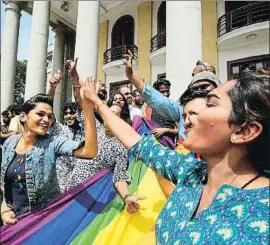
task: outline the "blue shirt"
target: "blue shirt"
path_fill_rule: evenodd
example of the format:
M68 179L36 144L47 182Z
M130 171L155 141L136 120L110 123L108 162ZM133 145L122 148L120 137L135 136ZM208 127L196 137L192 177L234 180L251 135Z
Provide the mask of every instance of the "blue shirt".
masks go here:
M172 150L167 149L156 143L153 137L147 135L135 145L128 152L138 158L143 160L145 164L152 168L165 178L173 182L176 186L175 190L169 198L158 218L156 224L156 233L157 243L161 245L175 245L186 244L207 245L226 244L231 245L264 244L268 244L269 238L269 187L254 189L241 189L226 184L220 187L211 205L207 208L203 210L193 218L192 217L200 201L204 187L203 183L206 176L207 169L206 162L197 160L189 155L182 155Z
M178 130L179 136L183 139L187 138L186 137L184 133L185 129L184 128L184 122L182 116L183 111L183 107L178 103L170 98L166 97L163 95L158 91L152 87L147 84L144 87L141 95L144 100L150 107L155 108L158 112L158 113L167 118L173 121L179 122L179 132Z
M25 168L26 184L30 206L29 209L32 210L40 207L44 204L60 195L60 190L56 173L56 157L64 155L69 156L73 156L73 151L80 147L85 142L76 142L60 136L56 137L48 134L41 137L35 146L25 154ZM7 169L15 155L15 149L17 144L22 136L23 135L13 135L6 140L3 146L3 159L1 167L1 175L0 182L5 192L5 177Z

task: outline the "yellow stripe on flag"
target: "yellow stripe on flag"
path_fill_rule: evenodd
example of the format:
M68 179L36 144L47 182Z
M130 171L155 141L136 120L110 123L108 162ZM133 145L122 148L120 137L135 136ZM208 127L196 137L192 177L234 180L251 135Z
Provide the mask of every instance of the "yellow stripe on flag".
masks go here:
M119 245L136 245L147 239L147 245L155 245L155 239L153 231L154 231L155 222L158 216L166 201L166 199L159 185L156 177L153 171L149 168L148 168L137 190L133 195L142 196L146 196L146 199L140 201L140 211L134 214L129 214L125 209L118 215L115 218L110 224L99 233L95 240L94 245L112 245L110 244Z

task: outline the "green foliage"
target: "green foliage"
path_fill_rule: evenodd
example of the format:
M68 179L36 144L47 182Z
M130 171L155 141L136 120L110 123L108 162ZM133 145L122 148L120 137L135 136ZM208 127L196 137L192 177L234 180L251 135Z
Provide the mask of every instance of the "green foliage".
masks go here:
M14 98L14 105L21 107L24 102L25 85L26 81L26 74L27 64L27 60L20 61L18 60L16 64L16 75L15 79Z

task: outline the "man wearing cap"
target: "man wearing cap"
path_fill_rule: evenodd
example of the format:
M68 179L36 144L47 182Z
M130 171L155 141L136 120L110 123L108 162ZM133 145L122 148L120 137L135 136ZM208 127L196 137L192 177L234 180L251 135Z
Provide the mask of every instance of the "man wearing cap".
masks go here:
M177 102L171 99L164 96L159 92L150 86L146 84L138 77L133 74L132 65L132 61L133 55L129 50L129 54L124 56L123 63L124 61L126 75L131 83L136 87L141 94L143 99L149 106L158 110L160 114L169 119L175 121L179 122L179 129L178 133L181 139L185 139L184 128L182 116L183 110L182 106ZM219 86L221 82L215 74L209 71L202 71L202 72L195 74L189 86L199 90L208 90L210 91Z

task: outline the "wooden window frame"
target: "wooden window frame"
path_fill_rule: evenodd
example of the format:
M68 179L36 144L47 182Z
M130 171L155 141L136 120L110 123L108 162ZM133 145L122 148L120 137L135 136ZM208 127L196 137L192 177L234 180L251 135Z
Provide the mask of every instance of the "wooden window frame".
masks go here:
M268 54L264 55L253 56L245 58L244 58L231 61L227 61L227 79L229 80L231 76L231 66L236 65L234 64L239 64L247 62L253 62L263 60L270 59L270 54Z

